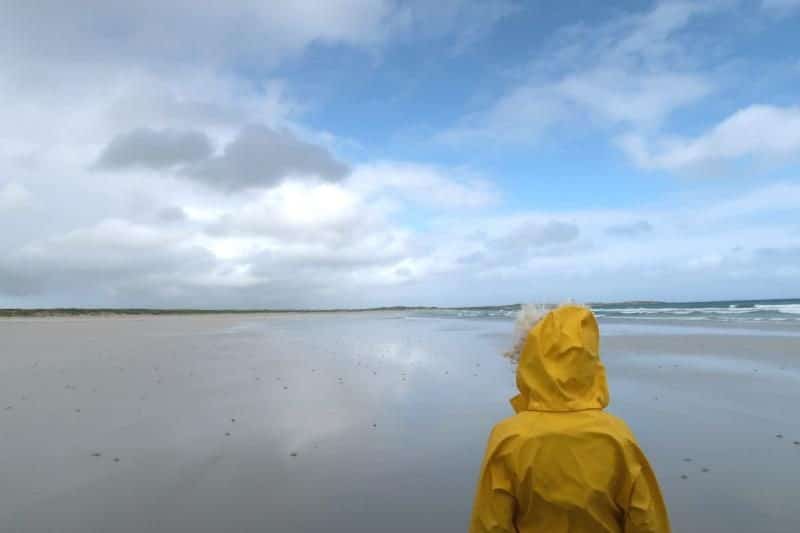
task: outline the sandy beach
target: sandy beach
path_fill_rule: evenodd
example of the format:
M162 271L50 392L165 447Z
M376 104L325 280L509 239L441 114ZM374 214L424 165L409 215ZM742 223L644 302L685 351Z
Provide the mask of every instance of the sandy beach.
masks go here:
M7 532L171 531L370 532L465 532L479 463L490 427L511 412L507 401L514 393L513 367L501 354L510 346L512 320L418 316L402 312L352 314L0 319L0 530ZM675 532L790 532L800 530L800 417L800 331L796 326L747 323L721 325L696 322L601 320L602 350L610 379L611 411L628 421L659 474Z

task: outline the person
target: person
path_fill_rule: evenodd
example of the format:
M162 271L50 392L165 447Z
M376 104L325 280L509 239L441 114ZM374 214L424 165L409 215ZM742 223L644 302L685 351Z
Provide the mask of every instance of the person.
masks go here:
M510 401L516 414L496 425L492 430L481 469L470 524L470 533L534 532L561 533L637 532L662 533L670 531L668 516L655 474L629 428L622 420L604 411L609 402L605 370L599 356L599 331L596 319L590 309L570 303L550 311L533 326L522 339L516 377L519 394Z

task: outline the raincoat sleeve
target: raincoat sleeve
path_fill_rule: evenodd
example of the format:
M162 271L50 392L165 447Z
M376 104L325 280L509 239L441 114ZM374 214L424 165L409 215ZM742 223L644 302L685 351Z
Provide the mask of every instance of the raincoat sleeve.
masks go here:
M667 533L671 531L667 512L656 477L647 461L642 456L643 462L641 470L634 482L625 519L625 533Z
M514 533L518 531L514 523L516 501L512 493L511 478L500 455L501 443L497 437L496 431L493 431L483 460L471 517L469 533Z

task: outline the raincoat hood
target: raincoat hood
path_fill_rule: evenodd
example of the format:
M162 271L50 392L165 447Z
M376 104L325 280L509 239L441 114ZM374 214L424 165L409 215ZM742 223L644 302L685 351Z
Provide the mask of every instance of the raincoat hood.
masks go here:
M566 305L551 311L528 332L519 361L516 380L520 394L511 399L512 406L517 413L524 411L540 411L563 412L605 408L609 402L609 395L604 367L599 357L599 335L598 324L590 309L575 305Z

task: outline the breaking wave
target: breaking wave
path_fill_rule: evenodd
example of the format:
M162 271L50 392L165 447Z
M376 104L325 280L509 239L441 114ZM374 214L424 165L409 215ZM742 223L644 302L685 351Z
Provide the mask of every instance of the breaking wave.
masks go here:
M800 322L800 299L785 300L760 300L668 303L662 302L634 302L589 304L598 318L628 320L672 320L711 321ZM523 306L517 305L504 306L476 308L423 310L415 312L416 315L437 316L472 319L515 319Z

